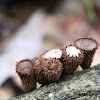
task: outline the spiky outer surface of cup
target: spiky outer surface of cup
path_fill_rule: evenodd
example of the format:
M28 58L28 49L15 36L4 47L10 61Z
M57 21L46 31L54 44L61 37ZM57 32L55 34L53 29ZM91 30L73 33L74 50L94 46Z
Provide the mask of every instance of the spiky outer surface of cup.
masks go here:
M90 67L93 60L93 57L98 46L98 45L97 41L91 38L79 38L81 39L77 39L75 42L75 45L78 46L76 47L81 49L82 52L83 50L84 56L83 61L81 65L82 68L85 69L89 68Z
M36 81L43 85L46 85L47 84L47 80L46 79L43 71L43 67L47 66L46 65L46 63L43 57L34 57L36 58L32 59L33 65L33 70L35 71L35 75Z
M60 79L63 69L62 63L58 60L60 59L49 58L51 59L45 59L46 63L46 66L43 66L44 74L48 82L48 83L55 82Z
M27 59L25 60L23 60L18 63L17 63L16 67L16 71L20 78L24 89L28 92L29 92L35 89L36 87L36 82L35 78L34 71L32 71L32 67L33 65L31 61L32 60Z
M95 50L91 51L84 51L84 56L83 60L81 64L81 66L83 69L87 69L90 68L91 65L93 61L93 57L95 53Z
M77 57L75 54L70 56L69 54L68 56L68 52L65 50L69 47L71 46L69 46L64 49L63 50L62 61L64 70L63 71L63 75L68 75L73 74L78 66L82 63L83 59L84 56L82 51L78 49L80 53L76 55L78 55ZM75 48L77 49L76 46ZM73 50L73 52L74 52L74 51Z
M24 89L28 92L33 91L35 88L36 90L36 79L35 81L34 75L22 75L18 74L20 78Z

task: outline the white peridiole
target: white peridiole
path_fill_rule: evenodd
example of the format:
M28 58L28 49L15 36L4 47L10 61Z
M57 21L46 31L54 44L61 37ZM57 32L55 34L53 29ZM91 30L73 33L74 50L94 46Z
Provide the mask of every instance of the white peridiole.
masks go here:
M47 59L52 58L57 58L55 59L60 58L61 58L62 54L62 50L58 49L52 49L50 50L43 55L43 58Z
M73 57L77 56L78 58L79 54L81 54L80 50L78 49L74 46L70 46L66 48L67 56L68 54L71 58L73 55Z

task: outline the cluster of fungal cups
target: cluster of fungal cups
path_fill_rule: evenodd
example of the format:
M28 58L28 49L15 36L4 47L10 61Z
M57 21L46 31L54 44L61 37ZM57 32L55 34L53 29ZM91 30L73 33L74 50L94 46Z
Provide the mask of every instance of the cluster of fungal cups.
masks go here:
M73 74L80 64L82 68L85 69L89 68L92 62L93 58L93 56L96 50L98 45L96 41L96 40L89 38L81 38L77 40L76 40L74 45L72 45L68 46L63 49L52 49L47 51L38 57L34 57L34 58L30 60L31 59L26 59L21 61L17 63L16 67L16 71L20 78L23 86L26 91L29 92L35 89L36 87L36 82L37 82L43 85L43 86L59 80L61 76L66 75L68 75Z

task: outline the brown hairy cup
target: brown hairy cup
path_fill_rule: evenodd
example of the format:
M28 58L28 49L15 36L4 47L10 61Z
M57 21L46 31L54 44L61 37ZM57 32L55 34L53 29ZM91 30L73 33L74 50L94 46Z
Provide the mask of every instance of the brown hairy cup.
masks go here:
M44 72L44 74L48 82L48 83L55 82L60 79L61 74L62 74L63 69L62 62L61 64L60 60L62 56L62 50L58 49L53 49L49 50L42 55L42 56L45 60L46 63L45 64L47 65L42 67Z
M21 61L17 63L16 67L16 71L20 78L23 86L26 91L29 92L35 89L36 87L36 82L34 72L32 69L33 64L31 60L29 59L24 59L26 60L21 60Z
M45 77L43 67L47 66L46 65L46 63L43 57L35 57L32 59L33 65L34 63L33 70L35 71L35 75L36 81L43 85L46 85L47 83L47 81Z
M93 60L93 57L98 46L98 45L97 41L91 38L79 38L81 39L77 39L75 42L75 45L78 46L76 47L81 49L82 52L83 50L84 56L83 61L81 65L82 68L85 69L89 68L90 67Z
M52 58L44 60L46 61L46 66L43 66L43 68L44 74L48 82L48 83L55 82L58 80L59 80L63 70L62 63L57 59Z
M62 54L62 63L63 63L63 68L65 69L63 70L63 75L69 75L74 73L76 69L78 68L78 67L81 63L83 61L83 52L81 52L82 51L74 46L68 46L68 47L66 47L65 49L63 49L63 54ZM75 53L76 50L76 53ZM69 49L69 50L68 49ZM67 50L68 50L68 51Z

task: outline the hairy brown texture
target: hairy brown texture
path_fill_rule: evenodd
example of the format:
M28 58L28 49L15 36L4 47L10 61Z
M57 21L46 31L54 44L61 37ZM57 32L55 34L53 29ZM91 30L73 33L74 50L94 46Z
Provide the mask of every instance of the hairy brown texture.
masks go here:
M20 78L24 89L28 92L29 92L35 89L36 87L36 82L34 72L32 69L33 64L32 63L30 59L25 59L27 60L22 60L18 63L17 63L16 67L16 71Z
M49 58L51 59L45 59L46 63L46 66L43 66L43 69L45 76L49 83L53 82L57 82L55 81L59 80L63 70L62 63L58 60L60 59Z
M16 66L16 71L20 78L22 82L22 84L25 90L29 92L35 89L36 87L36 82L38 82L43 85L43 86L51 83L54 82L58 81L60 79L61 75L69 75L74 73L78 67L80 65L81 65L83 69L89 68L92 62L94 54L98 46L98 42L97 44L96 40L89 38L81 38L77 40L76 39L74 48L75 47L80 50L81 53L77 54L79 55L74 57L75 56L70 57L67 53L66 49L67 47L63 49L59 49L62 51L62 56L58 58L57 55L58 57L59 52L49 52L51 53L49 55L44 56L42 55L46 54L49 50L45 52L41 55L38 57L33 58L32 60L28 59L20 61ZM52 53L53 53L57 54L55 56L51 54Z
M75 42L75 45L79 48L80 48L82 52L83 50L84 56L84 58L82 63L81 66L83 69L86 69L90 67L93 60L93 57L98 46L98 45L97 41L91 38L79 38L81 39L77 39Z
M79 54L78 58L77 56L73 57L74 56L70 57L69 54L68 56L66 50L67 46L65 49L63 49L62 61L64 70L63 71L63 75L68 75L73 74L78 67L82 62L83 60L83 56L84 56L82 51L81 54Z
M43 71L43 67L47 66L46 65L45 61L43 57L36 57L32 59L33 65L34 63L33 70L35 71L35 75L36 81L43 85L46 85L47 83L47 81L44 75Z
M88 51L84 51L84 56L83 61L81 65L82 68L85 69L89 68L90 67L92 62L93 62L93 58L95 53L95 50L91 51L92 52Z

